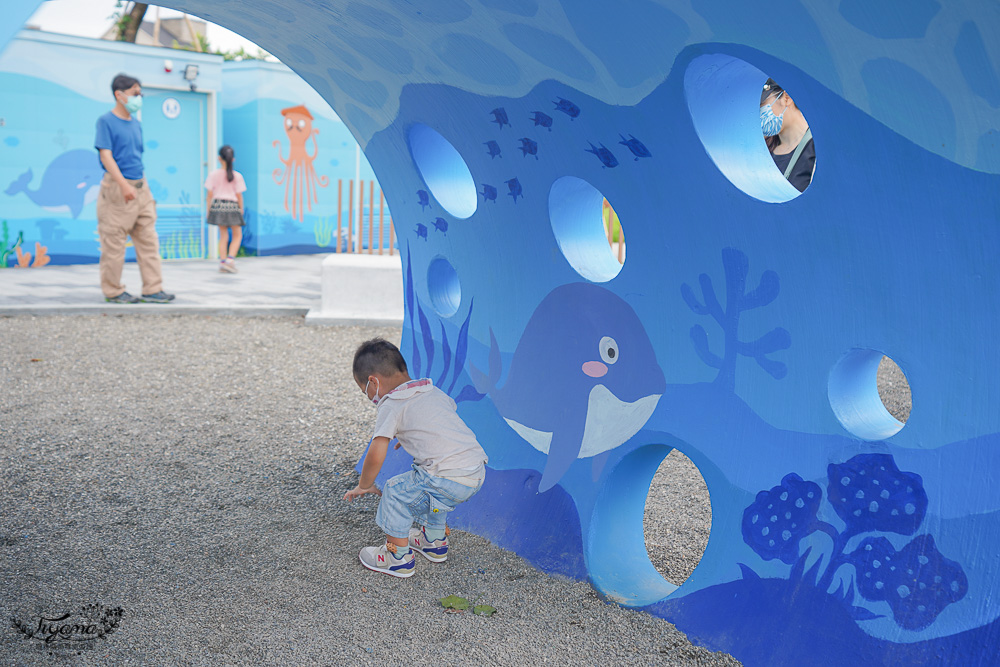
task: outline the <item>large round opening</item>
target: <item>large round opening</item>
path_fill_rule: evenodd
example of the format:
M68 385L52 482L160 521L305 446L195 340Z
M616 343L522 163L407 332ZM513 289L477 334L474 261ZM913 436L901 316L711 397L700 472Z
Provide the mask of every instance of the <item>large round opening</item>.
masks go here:
M911 405L910 386L901 369L890 359L878 351L867 349L853 349L844 355L831 370L828 383L828 394L830 403L836 417L847 431L862 440L875 441L889 438L901 430L909 416ZM892 405L893 413L886 408Z
M584 278L593 282L607 282L619 274L624 262L624 233L617 215L602 193L585 180L571 176L564 176L554 182L549 192L549 216L556 243L571 267Z
M792 130L803 129L804 116L790 100L794 91L774 91L764 102L782 115L782 134L775 135L784 141L773 148L773 156L764 138L765 126L768 132L774 131L775 120L766 121L761 109L765 83L769 80L768 75L741 59L722 54L706 54L693 59L685 73L684 86L687 103L695 130L710 157L727 179L746 194L767 203L784 203L802 194L797 186L806 187L811 180L816 157L808 136ZM788 179L783 173L792 164Z
M698 469L684 455L672 454L668 445L647 445L633 451L622 458L607 475L597 498L586 540L587 562L592 582L602 594L622 605L640 607L655 603L670 595L690 576L704 553L711 528L711 512L707 487Z
M437 131L426 125L418 123L412 126L409 132L409 145L413 159L423 179L432 195L449 214L462 219L468 218L476 211L478 196L476 186L468 166L455 147Z

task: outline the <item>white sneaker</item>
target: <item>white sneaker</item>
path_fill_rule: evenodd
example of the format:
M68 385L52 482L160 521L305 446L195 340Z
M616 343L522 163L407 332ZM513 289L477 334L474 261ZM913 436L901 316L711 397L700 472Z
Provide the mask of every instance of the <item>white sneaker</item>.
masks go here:
M364 547L359 554L359 559L362 565L370 570L387 574L394 577L406 578L412 576L415 571L415 558L411 549L402 559L397 559L389 550L390 546L394 552L397 547L387 543L377 547Z
M448 532L446 531L445 537L439 540L431 540L427 538L423 527L410 528L409 537L409 546L412 552L420 553L426 558L432 562L443 562L447 560L448 544L447 538Z

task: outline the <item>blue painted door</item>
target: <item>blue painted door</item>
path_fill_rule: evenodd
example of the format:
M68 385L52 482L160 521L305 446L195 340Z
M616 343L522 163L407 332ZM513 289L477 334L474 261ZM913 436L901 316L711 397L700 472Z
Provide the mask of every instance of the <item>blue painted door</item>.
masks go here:
M157 204L158 219L157 228L160 239L161 256L165 259L201 258L206 256L203 186L206 175L207 94L193 92L168 90L145 87L142 117L145 147L144 162L148 182Z

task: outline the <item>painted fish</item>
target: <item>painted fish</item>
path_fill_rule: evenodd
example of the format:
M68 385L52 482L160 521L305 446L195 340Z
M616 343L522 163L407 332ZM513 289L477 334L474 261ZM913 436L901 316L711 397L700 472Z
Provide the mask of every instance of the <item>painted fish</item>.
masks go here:
M635 157L635 161L640 160L638 158L651 157L651 153L643 143L630 134L627 140L624 135L620 134L622 140L618 143L625 146L632 152Z
M418 190L416 193L418 197L418 202L423 210L425 208L430 206L429 195L427 191L423 190Z
M573 283L555 288L537 305L516 346L503 387L496 387L502 373L499 347L491 332L488 376L472 366L471 373L478 392L488 394L506 423L535 449L548 455L538 489L540 493L554 487L577 459L593 457L593 474L596 479L607 458L607 452L626 442L647 423L667 385L650 340L635 311L622 299L603 287L588 283Z
M33 172L30 168L8 186L4 193L11 196L22 192L39 207L52 212L68 212L77 219L85 206L97 200L104 172L93 150L75 149L63 153L53 159L46 168L37 190L28 190L28 185L33 179Z
M428 239L428 227L421 223L416 223L416 230L417 236L426 240Z
M493 201L495 204L497 197L497 189L493 186L488 184L482 183L483 191L479 194L483 195L484 201Z
M596 147L590 142L591 149L586 149L586 152L590 152L599 158L604 167L612 168L617 167L619 163L616 157L602 143L599 148Z
M484 145L487 146L488 152L491 158L497 157L498 156L502 157L500 148L497 142L492 140L484 143Z
M448 229L448 225L447 221L440 217L438 217L434 220L433 225L436 230L446 234Z
M554 102L556 110L566 113L572 119L574 119L580 115L580 108L572 102L560 97L557 102Z
M506 111L503 107L499 107L490 112L494 116L494 120L490 122L496 122L501 130L504 125L510 125Z
M537 153L538 151L538 147L537 143L529 138L525 137L520 139L521 145L519 148L522 152L523 156L531 155L538 159Z
M523 198L522 187L520 183L517 178L513 178L505 182L508 186L509 190L509 195L513 197L515 204L519 195Z
M532 116L530 118L534 123L535 126L541 126L548 129L551 131L553 120L551 117L544 113L539 111L534 111Z

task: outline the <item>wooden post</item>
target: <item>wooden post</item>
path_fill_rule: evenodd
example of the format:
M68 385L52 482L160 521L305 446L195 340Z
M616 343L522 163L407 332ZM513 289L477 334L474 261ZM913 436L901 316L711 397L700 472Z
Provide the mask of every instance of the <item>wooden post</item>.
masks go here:
M358 183L359 185L358 210L357 253L361 254L363 250L363 201L364 189L363 180L359 179Z
M353 180L349 180L349 205L348 209L349 213L348 226L348 233L347 252L349 253L353 252L353 223L354 207L353 209L354 191Z
M618 230L618 260L621 265L624 261L624 254L625 244L623 230L621 226L620 219L617 226Z
M369 243L369 254L373 254L373 238L374 216L373 202L374 180L370 180L369 183L369 233L368 237Z
M337 226L336 247L335 252L340 254L340 243L342 231L342 179L338 179L338 195L337 218Z
M384 235L384 223L383 219L384 205L384 199L383 192L380 188L379 213L379 225L380 229L379 240L379 254L383 255Z

